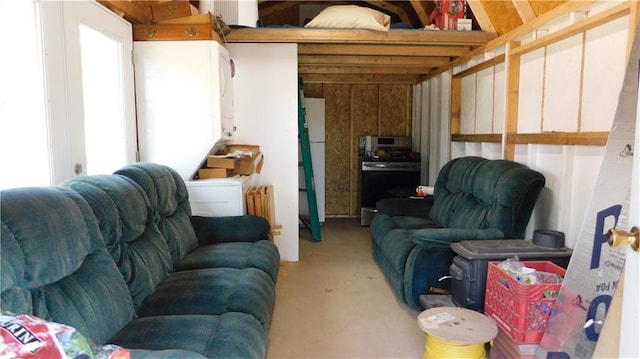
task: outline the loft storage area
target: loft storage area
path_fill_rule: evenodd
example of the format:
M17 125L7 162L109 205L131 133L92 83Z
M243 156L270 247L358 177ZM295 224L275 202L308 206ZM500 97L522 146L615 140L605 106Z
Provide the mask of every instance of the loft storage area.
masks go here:
M305 83L377 83L416 84L425 79L430 73L496 37L492 32L471 31L472 13L465 1L382 1L374 2L358 1L344 2L312 1L308 2L292 1L258 1L260 18L258 22L261 28L233 29L226 39L230 42L298 42L298 73ZM457 19L469 22L463 27L468 31L457 31ZM478 31L480 25L476 23L472 26Z
M463 1L379 1L375 2L357 1L234 1L220 0L191 2L179 1L162 2L152 1L100 1L134 25L134 40L144 41L165 40L192 40L213 39L223 43L298 43L299 74L306 83L341 83L416 84L427 78L430 73L494 39L498 35L491 31L480 31L481 25L473 20L472 31L447 30L457 26L457 18L472 17L472 9ZM182 14L176 13L168 20L165 11L154 11L159 8L173 7L186 8ZM437 11L452 8L457 10L452 18L451 11ZM257 13L247 5L253 3ZM439 30L436 23L446 30ZM262 27L248 26L253 23ZM163 18L158 20L159 12Z
M135 40L192 40L213 39L223 43L298 43L299 74L306 83L389 84L411 85L420 83L457 64L457 60L494 39L556 8L566 6L566 1L464 1L442 0L366 1L282 1L268 0L146 1L128 1L98 0L103 4L133 24ZM388 30L382 31L361 28L331 27L326 23L304 28L325 9L337 5L368 9L388 16ZM185 10L184 14L172 13L171 19L155 20L151 8L177 7ZM471 31L452 30L451 13L458 17L462 16L471 22ZM216 15L223 23L217 22ZM435 30L439 26L444 30Z

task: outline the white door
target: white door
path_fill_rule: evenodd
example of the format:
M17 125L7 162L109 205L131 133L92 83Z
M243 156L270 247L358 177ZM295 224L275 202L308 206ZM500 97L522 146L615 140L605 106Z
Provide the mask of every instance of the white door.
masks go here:
M629 247L626 254L625 265L623 300L620 336L620 358L640 358L640 342L637 337L640 330L640 252L633 252ZM637 149L640 149L640 99L637 104L634 153L630 207L630 225L640 227L640 154Z
M132 54L132 32L130 24L95 1L85 0L63 2L68 117L68 123L71 146L69 163L73 168L75 175L109 174L128 163L135 162L137 149L136 135Z

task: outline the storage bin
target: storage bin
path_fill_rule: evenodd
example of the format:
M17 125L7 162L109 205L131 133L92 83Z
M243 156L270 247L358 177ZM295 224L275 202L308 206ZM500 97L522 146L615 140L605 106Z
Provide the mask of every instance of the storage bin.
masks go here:
M512 339L517 343L539 343L543 335L562 283L550 283L528 284L522 283L498 267L500 262L488 262L487 283L485 297L485 314L495 320L498 326ZM538 271L558 274L564 277L566 270L553 263L545 261L536 262L532 261L522 261L523 264Z

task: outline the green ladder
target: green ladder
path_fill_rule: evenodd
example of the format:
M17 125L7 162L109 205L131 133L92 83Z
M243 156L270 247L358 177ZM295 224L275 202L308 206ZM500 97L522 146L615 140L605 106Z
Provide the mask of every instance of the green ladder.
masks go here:
M313 171L308 129L306 121L306 110L303 104L304 93L302 80L300 78L299 82L298 105L298 131L302 157L302 166L304 171L305 185L306 189L299 189L307 193L307 200L309 207L309 220L300 217L301 222L309 229L310 229L312 240L317 241L321 241L321 235L314 176Z

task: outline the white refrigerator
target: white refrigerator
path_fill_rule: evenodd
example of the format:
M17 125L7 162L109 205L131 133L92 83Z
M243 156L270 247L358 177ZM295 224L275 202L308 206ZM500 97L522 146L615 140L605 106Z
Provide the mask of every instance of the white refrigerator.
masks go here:
M320 224L325 222L325 100L320 98L304 98L303 102L306 112L306 120L309 132L310 145L318 209L319 219ZM304 217L309 217L309 209L306 192L301 191L299 198L299 214ZM300 188L305 188L304 169L300 165L299 170L299 184ZM299 156L300 162L302 157L299 152Z

